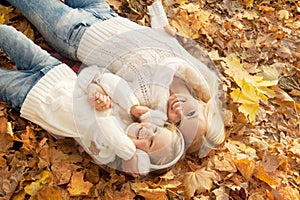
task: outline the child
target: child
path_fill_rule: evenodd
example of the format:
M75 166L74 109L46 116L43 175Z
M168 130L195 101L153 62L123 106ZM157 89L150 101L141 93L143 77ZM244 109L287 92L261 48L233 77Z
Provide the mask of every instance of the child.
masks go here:
M97 65L123 78L135 90L135 94L139 100L140 104L155 110L159 110L167 116L169 122L176 124L183 135L189 152L198 152L200 158L206 156L210 150L222 143L225 139L223 116L224 111L219 104L218 76L205 65L190 55L177 41L162 29L168 27L168 22L160 1L155 1L153 7L149 6L151 22L155 28L144 27L120 16L111 9L105 0L67 0L63 2L56 0L34 0L28 1L6 0L19 9L25 16L38 30L56 51L71 59L78 60L87 66Z
M56 135L66 137L72 137L86 150L96 163L101 164L110 164L117 156L121 158L126 171L134 175L138 173L147 173L152 164L143 163L142 159L145 155L136 153L136 146L150 154L151 162L157 162L159 165L153 168L157 167L161 164L164 167L176 163L183 153L184 146L180 135L173 134L172 131L159 127L150 123L132 124L128 130L128 136L124 134L124 129L119 126L116 118L110 115L106 115L97 111L88 104L86 91L75 85L81 82L77 80L77 76L69 67L52 57L46 52L36 45L22 34L11 27L4 25L0 25L0 48L11 57L19 70L10 70L0 69L0 97L15 108L21 111L21 116L39 125L46 130ZM162 153L166 151L175 153L165 161L160 162L156 154L158 152ZM155 141L167 141L161 143Z

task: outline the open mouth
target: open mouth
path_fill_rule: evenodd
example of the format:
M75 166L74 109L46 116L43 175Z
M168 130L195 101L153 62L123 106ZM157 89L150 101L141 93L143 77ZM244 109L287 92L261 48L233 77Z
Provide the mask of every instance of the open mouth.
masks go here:
M181 104L185 102L185 100L181 100L181 99L176 98L171 102L171 106L172 110L174 110L181 106Z

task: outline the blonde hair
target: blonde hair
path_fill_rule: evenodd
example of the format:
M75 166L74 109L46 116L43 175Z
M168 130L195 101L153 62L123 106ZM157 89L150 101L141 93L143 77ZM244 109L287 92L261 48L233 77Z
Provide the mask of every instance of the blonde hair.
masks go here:
M198 151L199 157L200 158L206 157L208 153L224 142L225 138L224 118L222 110L222 106L217 102L220 101L216 98L211 98L207 103L208 107L209 107L208 111L207 124L208 124L206 134L200 136L196 134L196 135L193 141L187 150L187 153L193 153L197 151Z
M172 132L172 140L170 145L167 145L164 149L167 151L164 151L163 155L161 154L157 155L159 154L148 153L152 164L159 165L164 165L171 162L176 159L179 157L177 156L182 156L181 151L185 148L183 144L184 144L183 139L180 132L174 124L166 123L164 127Z

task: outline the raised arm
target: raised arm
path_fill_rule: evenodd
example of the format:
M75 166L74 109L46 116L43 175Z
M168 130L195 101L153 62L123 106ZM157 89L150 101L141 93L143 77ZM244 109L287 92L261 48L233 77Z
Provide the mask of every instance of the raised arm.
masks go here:
M154 28L159 28L163 29L169 34L174 37L177 31L177 30L169 24L168 19L167 17L163 6L161 0L147 0L147 4L148 4L147 8L149 12L151 23L151 27Z

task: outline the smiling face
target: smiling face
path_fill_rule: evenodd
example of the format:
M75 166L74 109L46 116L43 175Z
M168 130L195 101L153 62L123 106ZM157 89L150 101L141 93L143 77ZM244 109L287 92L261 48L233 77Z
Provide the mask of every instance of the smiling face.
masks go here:
M189 145L195 141L203 137L207 131L207 104L202 101L195 100L191 95L181 94L172 94L168 101L168 119L177 126L183 135L187 145Z
M143 122L145 123L134 123L130 125L127 129L127 134L131 139L134 143L137 148L149 153L155 152L162 151L170 145L172 141L172 131L168 130L168 129L163 127L159 127L151 123Z

